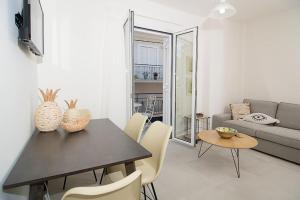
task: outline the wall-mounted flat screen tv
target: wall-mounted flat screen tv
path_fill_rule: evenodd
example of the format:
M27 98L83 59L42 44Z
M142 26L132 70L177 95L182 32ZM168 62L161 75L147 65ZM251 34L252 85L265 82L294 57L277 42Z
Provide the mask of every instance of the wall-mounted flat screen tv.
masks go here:
M16 14L16 19L15 17L17 27L19 28L19 41L28 47L35 55L39 56L43 56L44 54L44 15L40 0L23 0L23 9L21 15L20 13Z

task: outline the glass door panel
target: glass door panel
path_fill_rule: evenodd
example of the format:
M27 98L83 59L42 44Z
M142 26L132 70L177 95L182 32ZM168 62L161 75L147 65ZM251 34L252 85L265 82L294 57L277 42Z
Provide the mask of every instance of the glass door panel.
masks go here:
M174 41L174 59L175 67L173 77L173 129L174 127L173 135L173 139L190 145L195 145L195 130L196 90L195 86L196 79L197 49L197 28L194 28L175 34Z

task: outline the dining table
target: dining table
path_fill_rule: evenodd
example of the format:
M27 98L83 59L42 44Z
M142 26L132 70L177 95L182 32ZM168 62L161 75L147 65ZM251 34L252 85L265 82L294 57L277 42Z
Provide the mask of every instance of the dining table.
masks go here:
M125 164L126 174L129 175L135 171L135 161L153 156L148 150L132 139L121 129L109 119L93 119L84 130L73 133L69 133L60 128L55 131L49 132L41 132L37 130L31 136L20 155L15 164L12 168L3 185L4 192L8 192L8 189L22 186L29 185L29 200L42 200L46 192L45 188L48 181L59 178L102 168L106 168L118 164Z

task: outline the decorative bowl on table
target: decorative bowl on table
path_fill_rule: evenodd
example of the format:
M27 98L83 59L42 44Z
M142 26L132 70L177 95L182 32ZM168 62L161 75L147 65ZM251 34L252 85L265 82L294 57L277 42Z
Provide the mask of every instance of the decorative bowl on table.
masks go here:
M79 109L75 108L76 106L77 100L73 101L72 99L70 102L65 101L68 105L69 109L67 109L63 116L63 119L61 123L61 127L66 131L71 133L76 132L78 132L86 128L86 127L90 121L91 116L89 110L87 109Z
M61 122L61 125L64 130L70 133L78 132L84 129L85 129L88 124L90 120L91 119L79 119L73 122Z
M217 127L216 130L221 138L225 139L229 139L236 135L238 133L236 129L225 127Z

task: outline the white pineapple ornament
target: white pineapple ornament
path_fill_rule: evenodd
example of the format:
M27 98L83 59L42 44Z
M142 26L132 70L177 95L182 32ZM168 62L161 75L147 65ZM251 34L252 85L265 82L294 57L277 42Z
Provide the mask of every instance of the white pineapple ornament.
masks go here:
M55 103L55 99L59 90L59 89L56 90L48 89L45 91L39 89L44 101L41 105L38 106L35 113L35 123L38 130L42 132L50 132L56 130L59 126L62 119L62 113L60 108L56 102Z

